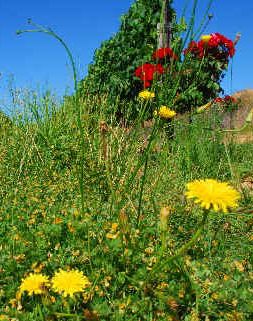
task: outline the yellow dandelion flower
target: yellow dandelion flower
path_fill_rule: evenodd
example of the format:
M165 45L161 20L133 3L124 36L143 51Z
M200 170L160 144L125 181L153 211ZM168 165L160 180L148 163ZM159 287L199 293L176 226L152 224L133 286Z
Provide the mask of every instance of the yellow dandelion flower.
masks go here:
M59 272L56 272L51 281L52 283L52 289L56 292L61 294L65 297L69 296L72 297L75 293L84 291L84 288L89 287L90 283L87 277L83 275L83 272L76 270L65 271L61 269L60 268Z
M154 115L157 116L158 116L165 119L169 119L173 118L176 114L177 113L173 110L172 110L166 106L161 106L159 110L154 112Z
M228 208L233 208L238 206L238 201L240 198L240 194L232 187L228 183L224 182L220 182L213 179L198 180L188 183L187 186L188 191L185 194L187 198L195 198L195 203L199 203L202 208L209 209L212 207L215 212L221 211L225 213L228 211Z
M31 296L34 294L41 294L45 293L46 287L50 287L50 283L48 277L42 274L38 273L30 273L26 278L22 279L22 282L20 286L19 290L21 294L26 291L27 293L28 291L28 295Z
M206 43L208 43L212 36L210 35L202 35L201 38L202 41Z
M153 99L155 97L155 93L151 92L147 90L145 90L141 91L138 95L138 97L143 99L146 100Z

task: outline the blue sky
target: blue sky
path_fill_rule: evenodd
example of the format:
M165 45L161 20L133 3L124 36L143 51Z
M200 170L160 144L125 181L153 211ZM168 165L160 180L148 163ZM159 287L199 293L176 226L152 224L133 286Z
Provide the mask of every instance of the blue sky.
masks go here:
M119 29L120 16L127 11L133 0L95 0L91 1L77 0L45 0L41 1L27 0L0 0L0 94L2 99L6 94L9 80L14 77L16 87L34 87L50 88L60 95L72 89L72 79L70 66L65 53L59 44L54 39L42 34L26 34L16 37L15 30L28 28L26 22L29 17L36 22L51 27L67 42L73 53L78 65L80 79L85 76L88 64L92 61L94 50L100 46L101 41L108 39ZM232 91L253 87L252 80L253 61L252 57L253 47L253 0L244 0L240 2L236 0L214 0L211 12L215 15L205 33L219 32L234 40L236 32L241 32L242 36L237 46L237 51L233 61L233 72ZM179 0L174 0L174 7L180 17L185 1ZM230 94L231 84L231 76L224 80L223 85L226 91ZM198 9L198 17L201 17L204 8L208 0L199 0L200 5Z

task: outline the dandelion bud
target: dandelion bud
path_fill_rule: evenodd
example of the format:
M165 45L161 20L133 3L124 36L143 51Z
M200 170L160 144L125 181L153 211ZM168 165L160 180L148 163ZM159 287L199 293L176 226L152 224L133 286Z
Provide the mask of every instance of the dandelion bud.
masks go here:
M240 39L241 38L241 34L239 31L236 35L236 37L234 41L234 45L236 45Z
M100 121L99 125L99 129L102 134L106 133L107 131L108 133L108 127L105 121Z
M168 219L171 212L171 208L169 207L162 207L160 211L160 228L162 231L166 231L167 229Z

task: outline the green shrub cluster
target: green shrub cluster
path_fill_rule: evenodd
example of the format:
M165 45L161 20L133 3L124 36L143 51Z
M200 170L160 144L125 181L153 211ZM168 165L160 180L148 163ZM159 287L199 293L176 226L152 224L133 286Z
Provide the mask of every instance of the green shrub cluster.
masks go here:
M100 95L107 95L111 98L118 97L121 99L133 99L141 89L142 86L138 79L134 79L134 70L140 65L149 60L151 55L157 46L157 25L160 21L162 6L162 0L137 0L130 8L128 13L121 17L121 25L118 33L106 41L102 43L100 48L96 50L94 57L94 62L89 66L88 75L80 84L80 90L83 96L99 94ZM169 5L169 15L174 18L174 12Z
M106 113L110 118L115 114L117 119L131 120L136 119L141 108L139 102L135 99L143 87L143 82L135 76L136 69L147 63L162 63L164 70L163 75L154 77L151 90L155 92L156 98L146 115L146 119L152 118L154 110L162 105L166 105L181 113L194 110L194 108L209 102L223 92L221 83L229 62L229 57L225 43L232 41L219 34L225 39L223 44L218 44L216 48L212 46L210 50L203 50L204 46L202 42L202 57L197 48L202 40L196 42L192 41L200 36L211 17L206 14L204 18L205 24L197 27L192 19L186 24L184 17L176 24L176 16L171 6L173 1L169 2L168 13L172 31L170 44L178 59L162 61L152 59L153 54L157 48L158 37L157 26L163 14L163 1L159 0L148 1L136 0L130 8L128 13L122 17L120 29L118 33L110 39L102 43L101 47L95 52L93 63L89 66L88 75L79 84L79 92L82 97L97 95L105 97L111 102ZM185 53L186 47L195 49L187 55Z

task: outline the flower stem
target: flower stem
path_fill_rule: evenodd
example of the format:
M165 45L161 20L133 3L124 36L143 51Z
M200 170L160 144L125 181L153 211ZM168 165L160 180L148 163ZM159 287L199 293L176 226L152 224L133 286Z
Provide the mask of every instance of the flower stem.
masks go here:
M144 169L141 181L141 184L139 197L139 201L137 213L137 227L139 227L141 211L143 195L144 188L146 180L147 169L148 165L149 153L152 142L156 134L157 126L157 121L155 121L151 134L149 138L148 144L146 148L146 152L144 158Z
M178 250L173 256L171 256L162 262L161 263L162 257L157 261L152 270L149 274L147 279L150 280L155 273L156 273L158 269L160 269L164 268L164 266L168 265L172 262L183 256L196 242L201 235L203 231L208 215L209 212L206 210L204 210L202 220L199 227L195 233L189 241L180 248Z

